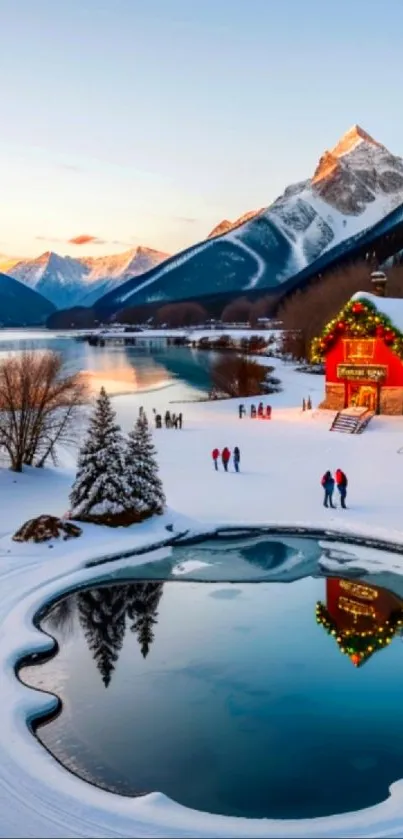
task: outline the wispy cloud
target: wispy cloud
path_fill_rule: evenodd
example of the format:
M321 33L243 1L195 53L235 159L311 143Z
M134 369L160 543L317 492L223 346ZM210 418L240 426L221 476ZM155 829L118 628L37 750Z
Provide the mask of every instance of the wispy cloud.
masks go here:
M96 245L106 244L105 240L99 238L95 236L87 234L81 234L67 240L68 245L69 244L80 246L88 244L98 244Z
M120 240L107 240L88 234L81 234L70 239L51 236L38 235L35 237L36 241L45 242L49 244L68 244L77 246L90 245L106 245L131 249L139 240L134 238L128 241Z

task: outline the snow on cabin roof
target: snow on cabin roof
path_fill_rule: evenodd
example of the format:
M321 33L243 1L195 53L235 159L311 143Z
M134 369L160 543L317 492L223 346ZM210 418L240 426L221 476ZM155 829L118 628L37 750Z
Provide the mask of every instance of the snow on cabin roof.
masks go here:
M387 317L400 332L403 333L403 298L399 298L379 297L368 292L363 291L359 291L352 296L351 300L359 300L363 301L367 300L375 306L379 313Z

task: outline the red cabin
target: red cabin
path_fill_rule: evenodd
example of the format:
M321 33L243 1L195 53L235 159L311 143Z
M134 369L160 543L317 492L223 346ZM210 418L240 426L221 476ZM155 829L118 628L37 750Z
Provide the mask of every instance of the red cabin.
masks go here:
M403 415L403 299L382 298L366 292L358 292L351 299L337 317L328 324L320 337L314 340L312 350L313 360L325 360L326 376L326 396L320 407L338 411L348 408L365 408L378 414Z
M359 580L351 580L340 578L327 578L326 583L326 605L319 602L316 608L316 619L336 641L342 653L346 654L357 668L376 652L388 645L395 634L401 629L403 622L403 614L402 603L397 596L386 590Z

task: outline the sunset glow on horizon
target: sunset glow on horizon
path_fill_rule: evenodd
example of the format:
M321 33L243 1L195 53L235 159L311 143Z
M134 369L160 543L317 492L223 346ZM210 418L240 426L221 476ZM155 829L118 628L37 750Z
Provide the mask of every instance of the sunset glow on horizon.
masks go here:
M2 197L0 212L0 271L21 259L36 258L48 250L73 257L110 255L143 246L171 254L202 239L223 219L234 220L248 211L269 205L288 185L312 175L323 152L332 147L353 123L359 124L394 153L403 155L403 125L395 118L402 64L400 38L403 10L400 0L390 0L379 41L379 5L365 0L340 0L336 11L317 0L285 0L281 5L262 0L191 3L186 0L113 0L74 0L55 5L54 0L0 0L2 43L0 62L3 72L0 178Z

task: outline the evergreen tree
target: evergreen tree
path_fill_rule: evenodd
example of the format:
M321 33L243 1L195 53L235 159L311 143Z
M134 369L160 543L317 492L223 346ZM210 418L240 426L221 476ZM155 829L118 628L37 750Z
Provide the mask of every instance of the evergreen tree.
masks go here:
M103 587L81 592L77 595L77 605L80 623L83 629L85 637L106 688L109 684L123 644L126 626L127 586L121 586Z
M78 456L78 469L70 496L71 512L72 517L81 520L109 520L127 511L130 490L124 474L124 445L121 430L116 421L116 415L111 405L110 399L102 387L89 425L88 433Z
M129 618L132 622L130 629L135 632L140 646L142 657L147 657L150 648L154 640L154 628L157 624L158 620L158 607L163 591L163 583L149 581L144 583L134 584L128 587L128 602L127 613Z
M146 415L144 414L137 419L134 427L128 436L125 460L125 476L130 489L130 507L138 512L142 518L162 513L165 505L165 498L162 483L158 473L158 465L156 457L156 453Z

